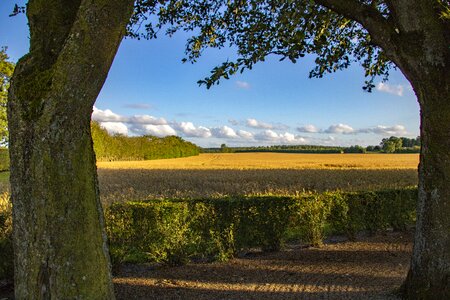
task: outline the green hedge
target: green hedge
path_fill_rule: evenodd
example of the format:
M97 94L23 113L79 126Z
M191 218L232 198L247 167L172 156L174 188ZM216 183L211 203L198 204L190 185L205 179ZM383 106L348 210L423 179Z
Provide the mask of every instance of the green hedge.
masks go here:
M374 232L388 229L403 230L414 224L417 193L416 187L398 190L384 190L372 192L343 192L311 193L295 197L232 197L217 199L183 200L154 200L113 204L105 209L106 227L110 243L110 250L113 263L158 261L173 264L182 264L192 259L211 260L227 260L242 251L254 248L270 251L278 250L288 239L301 239L305 244L320 245L325 237L332 234L344 234L353 239L356 233L363 231ZM0 279L12 278L13 266L13 255L11 239L11 206L6 193L0 196L0 252L2 256L0 263Z
M260 248L265 251L278 250L287 239L300 238L305 244L320 245L327 234L344 234L352 239L358 231L367 231L372 233L390 228L397 230L403 230L414 224L417 189L410 188L398 190L385 190L373 192L331 192L320 194L311 193L296 197L236 197L217 199L183 200L154 200L114 204L105 210L111 253L113 262L131 262L160 261L178 265L193 259L224 260L234 256L238 253L253 248Z
M0 258L0 279L11 279L13 276L13 271L14 267L13 262L13 256L12 233L12 206L9 200L9 197L7 193L2 193L0 196Z
M183 200L155 200L140 202L116 203L105 209L106 227L110 243L110 250L113 263L162 261L171 264L182 264L192 259L211 260L227 260L242 251L254 248L270 251L278 250L288 239L301 239L305 244L320 245L325 237L332 234L344 234L353 239L358 232L365 231L373 233L391 228L395 230L404 230L414 224L417 193L416 187L397 190L384 190L372 192L330 192L319 194L311 193L295 197L233 197L217 199ZM1 194L0 199L0 252L2 256L0 263L0 279L12 278L13 266L11 207L7 194Z
M8 171L10 166L9 154L9 150L6 148L0 148L0 172L3 171Z

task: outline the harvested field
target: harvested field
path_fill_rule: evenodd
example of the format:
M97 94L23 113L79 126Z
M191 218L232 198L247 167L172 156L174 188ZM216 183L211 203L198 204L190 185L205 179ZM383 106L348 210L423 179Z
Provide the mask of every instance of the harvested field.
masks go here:
M97 166L101 169L188 169L192 170L219 169L236 169L240 170L251 169L412 169L416 170L419 162L419 154L297 154L275 153L219 153L209 154L207 153L185 158L138 161L97 162Z
M398 188L417 185L417 173L418 155L414 154L296 154L274 153L226 153L222 154L203 154L194 157L146 161L97 162L103 204L115 201L138 200L153 198L177 198L218 197L226 195L258 195L262 194L285 195L293 195L305 191L347 190L346 191Z
M178 267L167 267L155 265L135 265L123 266L116 271L114 282L118 299L397 299L392 293L399 288L407 273L411 251L411 234L390 233L373 237L360 237L354 242L330 243L321 248L303 248L297 245L288 247L286 250L274 253L249 253L225 263L199 263Z
M282 195L294 195L300 192L307 191L346 190L344 191L373 190L391 188L402 188L408 186L413 186L417 184L417 171L412 169L388 170L328 170L324 169L312 170L267 169L263 170L167 170L123 169L98 169L102 202L109 203L116 201L141 200L151 198L189 198L218 197L226 195L259 195L263 194Z

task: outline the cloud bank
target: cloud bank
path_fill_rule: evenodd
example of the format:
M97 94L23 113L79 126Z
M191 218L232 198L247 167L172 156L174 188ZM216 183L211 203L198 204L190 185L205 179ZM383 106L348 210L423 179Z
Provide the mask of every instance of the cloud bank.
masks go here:
M404 136L409 134L404 125L395 125L391 126L379 125L371 127L361 128L354 128L347 124L343 123L333 124L324 129L321 129L311 124L295 128L298 133L305 133L309 136L304 136L289 132L288 127L279 123L273 124L259 121L254 118L249 118L244 121L237 121L233 119L228 120L229 125L225 125L212 127L197 125L189 121L167 121L165 118L139 114L140 115L126 116L120 115L108 109L103 110L94 107L92 115L92 120L99 122L102 127L112 134L135 135L151 135L161 137L172 135L195 139L200 139L201 143L209 140L220 143L224 142L243 145L282 144L317 144L332 145L347 144L361 140L345 138L335 138L338 136L349 136L361 134L372 134L384 136ZM239 127L246 127L251 130L244 130ZM323 138L319 136L327 134L328 136Z

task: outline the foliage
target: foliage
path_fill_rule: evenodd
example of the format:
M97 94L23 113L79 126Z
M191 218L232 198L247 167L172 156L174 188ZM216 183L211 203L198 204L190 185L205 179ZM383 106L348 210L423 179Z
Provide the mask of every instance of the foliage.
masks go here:
M0 172L6 171L9 170L10 165L9 154L9 150L6 148L0 148Z
M179 137L174 136L170 136L162 138L151 136L133 137L129 137L121 135L111 135L96 122L92 122L91 125L92 138L94 142L94 149L98 161L107 160L105 161L124 160L145 160L184 157L198 155L199 151L198 147L192 143L185 141Z
M372 152L398 153L420 153L421 143L420 135L415 138L399 137L392 136L389 138L383 138L379 146L367 146L365 151Z
M299 234L303 241L314 246L321 246L324 238L324 230L326 221L330 214L331 204L330 199L327 194L311 194L304 197L301 197L297 206L296 215L293 219L295 220L293 226Z
M9 61L8 62L9 57L6 53L7 48L3 47L4 48L0 48L0 143L3 144L8 141L7 117L6 107L7 101L7 91L9 87L9 81L13 73L15 65Z
M344 147L323 146L315 145L274 145L270 146L258 146L236 147L226 147L226 152L238 153L255 152L263 152L286 153L340 153L344 152ZM224 152L222 147L220 148L203 148L201 149L203 153L215 153Z
M232 149L230 148L225 144L221 144L220 151L222 153L228 153L232 152Z
M114 263L156 261L176 265L185 263L192 259L211 260L225 260L250 249L260 248L264 251L279 250L287 239L301 238L302 242L309 245L320 246L327 234L344 234L351 238L357 233L365 230L372 233L390 228L397 230L405 230L415 222L415 203L417 196L417 188L392 189L367 192L344 192L308 193L295 196L254 196L250 197L238 196L215 199L180 200L152 200L137 202L114 203L105 209L106 227L110 242L111 257ZM12 228L11 215L11 205L8 194L4 193L0 198L0 249L3 257L0 263L0 279L11 279L13 275L13 253L11 239Z
M389 137L391 138L386 138L382 139L381 146L384 152L389 153L393 153L397 150L401 149L402 145L402 139L399 138L394 136Z
M421 141L420 136L415 137L417 138L412 138L400 137L400 138L402 141L402 147L412 148L415 147L420 147L421 145Z
M388 153L420 153L420 138L412 139L404 137L396 138L398 137L390 137L402 141L402 146L397 145L393 147L392 152L386 151L379 146L369 146L365 148L361 146L357 145L346 147L315 145L283 145L261 146L233 147L223 147L224 143L220 148L202 148L200 152L207 153L235 153L258 152L289 153L320 153L324 154L339 153L357 153L376 152L380 152L382 151ZM383 139L381 146L383 146L384 141L389 139Z
M355 146L351 146L344 149L344 153L366 153L366 149L364 147L357 145L353 145Z
M245 197L239 196L216 199L184 200L153 200L138 202L116 203L106 209L106 226L109 237L112 257L114 262L131 262L160 261L172 264L180 264L192 259L221 260L229 258L253 248L260 248L265 251L279 250L287 238L294 236L301 237L303 243L316 246L321 245L326 233L325 228L332 234L345 234L351 239L360 231L365 230L372 233L390 228L395 230L406 229L415 222L415 203L417 196L417 188L408 188L398 190L385 190L370 192L331 192L320 194L306 194L293 197L262 196Z
M12 233L12 206L9 197L8 193L2 193L0 196L0 251L2 259L0 259L0 279L12 279L14 266L13 265L13 256Z
M316 66L310 73L310 77L321 77L325 74L348 68L352 62L360 61L365 70L365 75L368 79L364 88L370 90L374 87L373 80L376 75L386 78L392 65L380 48L376 47L367 31L357 22L334 12L316 3L317 1L214 1L210 0L198 1L152 1L138 0L135 7L135 14L129 29L129 35L136 37L155 38L160 29L165 28L167 34L171 35L179 30L196 32L188 41L186 48L187 57L185 61L195 62L206 47L220 48L230 46L237 48L238 58L234 61L227 61L213 69L211 76L199 81L200 85L205 83L208 88L223 78L227 79L232 75L245 69L251 69L255 63L265 60L266 56L273 54L279 56L281 60L288 59L294 62L308 54L316 54ZM388 15L388 9L383 0L372 8L383 15ZM154 18L148 18L149 14L157 14L159 18L154 22ZM138 32L142 25L145 24L146 33Z

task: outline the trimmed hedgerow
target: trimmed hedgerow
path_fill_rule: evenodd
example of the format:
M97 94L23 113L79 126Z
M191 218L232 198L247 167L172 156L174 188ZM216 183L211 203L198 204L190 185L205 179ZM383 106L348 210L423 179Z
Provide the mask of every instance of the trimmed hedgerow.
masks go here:
M10 167L9 150L6 148L0 148L0 172L3 171L8 171Z
M415 223L415 205L417 197L417 188L408 188L399 190L386 190L371 192L329 192L321 194L309 193L301 196L291 197L266 196L262 197L230 197L219 199L179 200L154 200L112 204L106 211L107 231L109 235L113 262L126 262L160 261L172 264L182 264L194 258L213 260L224 260L234 256L238 253L253 248L260 248L264 251L274 251L280 249L285 241L293 236L300 237L303 243L318 246L322 244L326 232L332 234L344 234L351 238L361 231L375 232L388 229L403 230Z
M294 197L263 196L253 197L229 197L218 199L178 200L152 200L141 202L116 203L105 209L106 227L110 243L110 251L113 263L128 262L164 262L170 264L183 264L193 259L210 260L226 260L248 249L259 248L265 251L274 251L280 249L286 240L299 237L303 243L320 246L327 234L343 234L353 239L358 232L365 231L373 233L390 228L394 230L405 230L415 223L416 187L404 189L375 191L367 192L344 192L308 193ZM11 279L13 275L13 252L11 238L12 227L11 216L11 205L8 194L2 194L0 198L0 252L2 256L0 263L0 279Z

